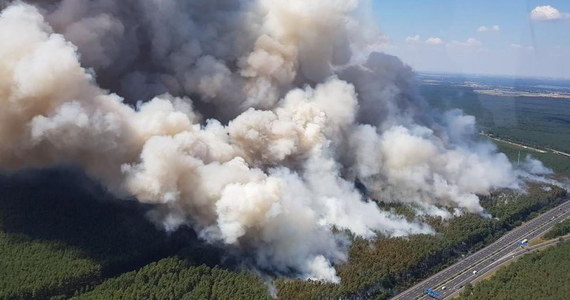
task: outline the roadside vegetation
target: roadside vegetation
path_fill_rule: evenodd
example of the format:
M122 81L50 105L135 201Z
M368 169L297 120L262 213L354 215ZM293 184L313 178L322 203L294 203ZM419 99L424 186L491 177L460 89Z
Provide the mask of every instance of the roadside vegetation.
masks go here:
M542 251L526 255L514 263L500 270L491 278L478 283L473 286L466 287L460 298L466 300L509 299L539 299L550 300L567 299L570 294L570 271L570 243L566 242Z
M570 234L570 219L567 219L555 225L553 229L552 229L543 236L543 239L547 240L552 239L566 235Z

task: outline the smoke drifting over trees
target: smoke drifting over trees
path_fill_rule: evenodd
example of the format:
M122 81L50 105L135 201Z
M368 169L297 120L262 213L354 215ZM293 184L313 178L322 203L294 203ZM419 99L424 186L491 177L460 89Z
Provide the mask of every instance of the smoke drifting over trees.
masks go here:
M195 0L191 1L157 0L67 0L0 3L0 79L0 169L7 170L72 163L82 166L89 175L98 179L119 195L133 195L139 202L157 204L150 218L170 231L183 224L191 225L204 240L253 255L256 267L332 282L339 280L332 265L346 260L346 231L369 239L378 233L393 236L433 232L429 227L380 210L372 200L408 203L421 213L449 217L464 211L485 214L476 194L487 194L495 188L519 188L531 171L517 170L489 143L478 140L474 118L455 111L441 113L431 110L414 91L414 73L397 58L373 51L381 46L385 38L364 18L367 1L345 0ZM542 166L532 161L532 169L544 171ZM354 182L361 182L365 189L356 189Z

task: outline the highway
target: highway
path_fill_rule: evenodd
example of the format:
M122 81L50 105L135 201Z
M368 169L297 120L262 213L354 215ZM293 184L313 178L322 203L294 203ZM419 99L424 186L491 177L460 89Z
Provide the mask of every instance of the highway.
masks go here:
M494 263L490 265L486 268L477 273L477 278L471 278L467 279L470 283L475 283L486 278L488 276L495 272L499 269L509 264L520 257L533 252L555 245L559 243L559 238L543 242L539 244L523 248L520 248L512 252L511 255L508 255L498 260ZM459 293L464 289L455 289L454 291L450 291L445 297L445 299L451 299L459 295ZM567 240L570 236L570 235L565 235L562 239ZM468 281L460 283L464 286Z
M424 289L429 288L437 291L442 294L442 299L446 299L463 289L464 285L476 279L481 275L488 272L499 264L504 264L520 254L521 247L515 244L519 241L526 239L530 241L535 238L539 237L548 231L557 223L565 219L570 217L570 201L567 201L557 207L527 222L507 233L490 245L464 258L451 266L392 298L394 300L433 299L424 293Z

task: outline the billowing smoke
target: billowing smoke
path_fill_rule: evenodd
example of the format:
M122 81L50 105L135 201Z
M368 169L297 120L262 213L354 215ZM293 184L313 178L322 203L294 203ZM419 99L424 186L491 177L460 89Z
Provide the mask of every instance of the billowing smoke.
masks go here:
M157 205L150 218L170 231L184 224L192 226L204 240L253 254L256 266L302 277L338 282L333 265L346 260L346 232L366 238L433 232L429 227L380 210L373 200L409 204L421 213L446 217L465 212L485 214L476 194L487 194L495 188L518 188L524 171L518 171L491 144L477 139L475 119L458 111L439 113L431 110L414 91L414 73L397 58L370 50L380 48L384 39L361 15L367 3L354 0L136 0L65 0L24 3L4 1L0 21L0 169L7 170L72 163L82 166L89 175L101 181L119 195L132 195L141 202ZM529 170L546 171L536 162L528 162Z

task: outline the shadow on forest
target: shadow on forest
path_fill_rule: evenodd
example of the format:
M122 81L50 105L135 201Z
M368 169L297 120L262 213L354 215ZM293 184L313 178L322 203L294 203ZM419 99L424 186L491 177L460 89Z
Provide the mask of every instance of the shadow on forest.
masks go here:
M119 200L105 190L101 185L90 179L79 169L67 167L36 170L29 170L8 174L0 174L0 227L4 232L22 234L34 239L62 243L79 249L89 257L102 265L105 277L136 269L150 262L179 253L194 264L219 265L223 254L221 250L199 241L195 233L189 228L182 228L173 233L167 233L159 229L144 216L151 207L142 205L134 201Z

